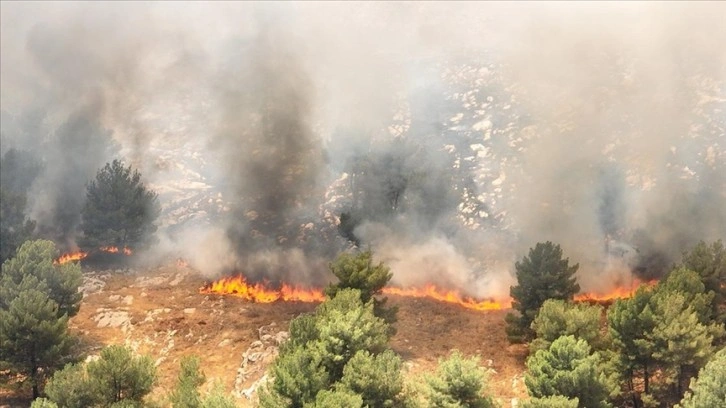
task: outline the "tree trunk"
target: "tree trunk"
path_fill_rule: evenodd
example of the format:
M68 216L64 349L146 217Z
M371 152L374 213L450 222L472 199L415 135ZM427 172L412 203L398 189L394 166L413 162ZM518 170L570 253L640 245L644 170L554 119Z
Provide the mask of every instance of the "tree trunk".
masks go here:
M648 364L646 361L643 365L644 369L644 392L647 394L649 394L649 379Z

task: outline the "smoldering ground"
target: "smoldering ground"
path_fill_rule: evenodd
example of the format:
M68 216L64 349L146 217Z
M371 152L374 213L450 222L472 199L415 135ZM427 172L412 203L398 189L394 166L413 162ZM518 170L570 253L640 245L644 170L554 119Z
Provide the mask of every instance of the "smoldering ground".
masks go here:
M162 192L166 236L151 255L172 251L185 254L196 268L210 275L239 269L258 277L319 283L328 280L325 263L351 243L339 234L336 223L342 212L353 216L348 233L392 266L396 283L404 285L432 281L480 296L506 296L514 262L539 240L559 242L572 262L580 262L582 287L586 290L628 278L632 269L644 277L658 276L695 241L723 238L726 228L725 52L726 30L717 18L726 12L723 4L358 3L348 4L56 4L49 6L2 3L2 67L3 152L10 146L34 150L46 167L31 189L30 215L71 242L77 234L77 211L86 181L116 153L140 169L147 180ZM193 221L179 221L191 211Z

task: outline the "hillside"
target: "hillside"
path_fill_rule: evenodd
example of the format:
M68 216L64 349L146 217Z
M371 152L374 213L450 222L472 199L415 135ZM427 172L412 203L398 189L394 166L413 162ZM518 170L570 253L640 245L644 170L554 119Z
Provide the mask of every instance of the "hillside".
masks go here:
M182 356L192 354L200 356L207 381L203 388L210 387L217 379L222 381L226 390L235 392L241 407L252 406L248 389L264 375L266 368L274 356L276 343L284 337L290 320L300 314L312 311L316 305L296 302L279 302L268 304L255 304L230 296L202 295L198 289L206 282L187 266L171 264L148 270L121 270L87 271L83 288L85 295L80 312L71 321L71 330L80 336L84 353L92 357L105 345L123 343L151 356L158 366L159 382L153 394L153 398L162 398L173 386ZM433 368L438 359L456 348L468 355L481 355L482 365L491 369L491 386L493 394L505 401L526 395L521 378L524 369L524 348L508 345L504 331L504 311L479 312L427 299L414 299L391 296L389 302L399 307L397 331L391 342L392 348L403 357L410 373ZM13 404L0 406L23 406L27 403L18 398ZM22 397L6 392L5 397Z

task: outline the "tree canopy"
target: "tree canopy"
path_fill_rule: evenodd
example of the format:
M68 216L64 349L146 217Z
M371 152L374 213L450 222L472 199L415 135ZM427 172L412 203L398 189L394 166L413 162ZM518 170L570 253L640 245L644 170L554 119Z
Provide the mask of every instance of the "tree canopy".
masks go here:
M525 342L534 338L535 333L530 326L543 303L549 299L571 300L580 289L574 276L580 264L570 266L568 257L564 259L561 247L548 241L544 243L537 243L535 247L530 249L529 254L515 264L516 274L518 285L510 288L510 294L513 299L512 308L520 313L519 315L511 314L507 315L507 334L510 342Z
M125 167L121 161L115 159L112 163L108 163L97 173L96 178L87 185L87 199L82 211L82 228L84 235L81 241L82 245L95 247L100 246L134 247L151 242L153 234L157 228L154 223L160 214L161 210L156 193L148 189L141 181L141 174L136 170L132 171L131 166Z

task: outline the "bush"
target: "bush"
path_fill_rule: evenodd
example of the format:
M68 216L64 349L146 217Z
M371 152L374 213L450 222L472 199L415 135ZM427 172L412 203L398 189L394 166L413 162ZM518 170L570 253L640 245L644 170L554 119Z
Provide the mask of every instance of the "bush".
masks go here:
M174 408L200 408L202 401L198 388L205 382L205 375L199 371L199 358L195 356L186 356L181 359L180 366L180 372L178 376L176 385L170 396L170 400Z
M562 396L558 395L554 396L539 398L531 398L531 399L522 401L521 408L578 408L579 404L579 400L576 398L569 398Z
M362 397L364 406L371 408L395 407L400 405L399 400L403 385L403 379L401 371L402 361L395 353L389 350L377 355L373 355L367 351L363 350L356 353L344 367L343 376L338 385L341 390L347 390Z

